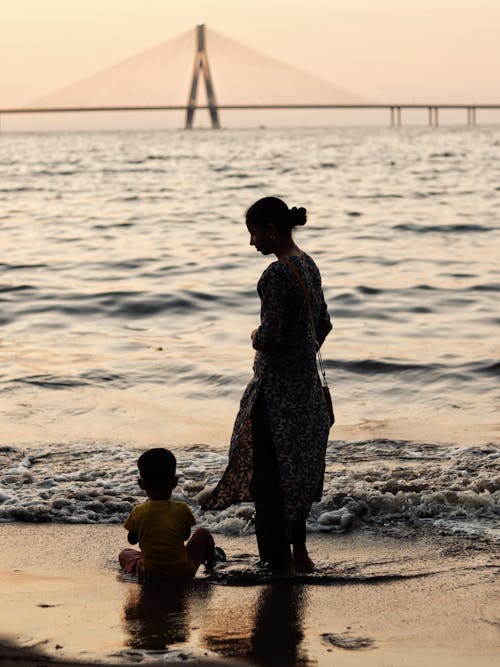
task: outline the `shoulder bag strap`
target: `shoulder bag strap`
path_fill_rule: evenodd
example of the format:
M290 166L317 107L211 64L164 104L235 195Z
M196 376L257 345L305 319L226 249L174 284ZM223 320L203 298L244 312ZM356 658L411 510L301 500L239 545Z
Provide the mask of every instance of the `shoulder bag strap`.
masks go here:
M281 261L287 265L295 276L303 292L308 311L311 328L315 343L319 366L323 381L324 386L327 386L326 374L319 346L317 339L309 291L300 272L293 264L284 257Z

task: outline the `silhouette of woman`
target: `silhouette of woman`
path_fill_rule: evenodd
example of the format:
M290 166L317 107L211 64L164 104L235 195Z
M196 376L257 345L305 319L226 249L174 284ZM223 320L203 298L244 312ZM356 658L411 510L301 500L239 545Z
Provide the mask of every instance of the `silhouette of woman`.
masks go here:
M312 258L300 249L293 240L292 233L295 227L306 223L306 209L289 207L282 200L274 197L266 197L254 203L247 211L246 220L251 245L264 255L274 254L278 259L269 265L260 278L257 289L261 300L261 325L250 335L255 350L254 375L243 395L233 431L227 468L220 482L203 505L203 509L223 509L234 502L255 500L255 526L260 559L275 569L287 568L291 563L293 546L293 564L298 571L309 571L313 566L306 549L306 521L312 502L320 499L323 485L325 453L330 424L316 365L316 347L322 344L332 327L323 295L320 273ZM304 285L308 292L314 323L313 331L304 292Z

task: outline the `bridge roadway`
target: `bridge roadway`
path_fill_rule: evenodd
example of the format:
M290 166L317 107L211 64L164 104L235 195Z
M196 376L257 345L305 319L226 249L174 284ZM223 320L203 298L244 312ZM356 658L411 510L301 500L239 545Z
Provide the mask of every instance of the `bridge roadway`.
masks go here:
M485 110L500 110L500 104L456 103L396 103L322 104L217 104L217 110L276 110L295 109L299 110L330 109L354 110L361 109L372 110L385 109L390 111L390 126L402 126L402 110L428 109L428 125L435 128L439 123L439 110L464 109L467 113L467 126L476 126L476 113L478 109ZM40 107L0 108L0 117L5 114L65 113L82 112L127 111L167 111L210 110L210 105L197 105L193 106L183 105L127 106L122 105L118 106L56 107Z

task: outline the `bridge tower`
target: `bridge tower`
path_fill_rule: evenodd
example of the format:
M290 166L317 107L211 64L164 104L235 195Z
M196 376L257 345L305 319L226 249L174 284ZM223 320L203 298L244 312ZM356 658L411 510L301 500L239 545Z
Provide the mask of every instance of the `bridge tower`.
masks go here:
M195 56L194 66L191 87L187 109L185 128L192 129L195 110L199 73L202 72L205 83L208 103L208 107L212 123L212 128L216 129L220 128L218 109L209 67L205 38L205 27L204 23L199 23L197 27L197 50Z

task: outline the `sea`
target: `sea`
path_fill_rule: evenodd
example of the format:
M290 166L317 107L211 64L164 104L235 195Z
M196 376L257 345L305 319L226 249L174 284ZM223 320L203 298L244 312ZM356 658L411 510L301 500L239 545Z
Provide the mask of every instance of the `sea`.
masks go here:
M253 506L245 504L202 514L199 504L224 471L232 427L242 392L252 373L251 331L258 325L260 306L255 284L272 258L260 255L249 245L244 212L259 197L273 194L308 210L308 224L296 232L296 241L318 264L334 329L324 345L323 355L335 403L336 423L330 432L323 499L312 507L308 531L336 534L372 526L392 526L408 537L415 530L456 535L488 544L500 543L499 514L500 126L422 128L351 127L38 133L2 133L0 143L0 522L121 523L141 496L135 463L139 452L151 446L169 446L177 455L180 479L173 497L188 501L199 521L216 532L239 536L253 533Z

